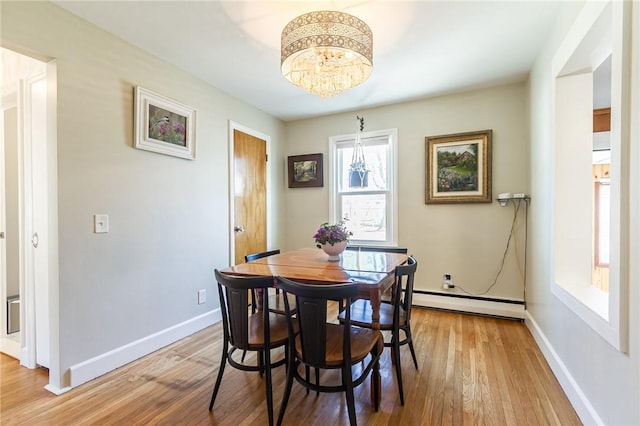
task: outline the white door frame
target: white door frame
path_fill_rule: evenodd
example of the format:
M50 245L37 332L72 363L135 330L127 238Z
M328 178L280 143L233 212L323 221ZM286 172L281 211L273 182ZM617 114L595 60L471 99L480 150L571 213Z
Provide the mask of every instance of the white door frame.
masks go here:
M5 167L4 118L4 110L16 105L15 104L15 96L12 96L13 100L10 104L4 97L1 101L0 110L2 113L0 116L0 147L0 198L3 202L0 206L0 232L5 233L0 240L0 328L0 339L7 335L7 310L6 299L7 295L6 286L6 270L6 210Z
M34 257L32 239L35 235L33 227L33 205L32 201L33 187L32 149L31 130L32 121L30 112L32 107L31 96L31 85L45 77L41 75L25 80L21 78L18 89L18 152L19 230L19 273L21 304L20 318L21 344L20 364L28 368L36 368L36 328L34 264Z
M20 263L21 323L21 364L29 368L37 367L39 359L44 359L38 353L38 341L46 354L49 366L49 384L44 388L58 395L70 388L63 388L59 362L59 318L58 278L57 154L57 63L52 61L46 64L46 73L26 80L18 95L19 193ZM46 77L46 116L41 118L46 124L46 134L40 131L39 138L44 139L47 153L45 158L39 161L38 170L34 170L30 129L31 124L28 111L30 98L29 87ZM43 187L42 199L46 204L43 220L38 220L38 229L34 229L33 179L38 179ZM38 257L43 257L37 272L34 251L34 236L36 232L41 236L38 245ZM36 328L47 337L43 340L36 335ZM26 114L20 114L20 107L24 110Z

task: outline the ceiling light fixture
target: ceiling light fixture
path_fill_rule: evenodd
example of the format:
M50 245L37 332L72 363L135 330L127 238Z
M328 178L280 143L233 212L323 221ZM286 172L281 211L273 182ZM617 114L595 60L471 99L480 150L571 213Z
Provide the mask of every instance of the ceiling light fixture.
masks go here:
M281 40L281 70L285 78L295 85L323 98L332 97L360 84L368 78L372 71L372 58L373 38L371 30L365 22L350 14L334 11L316 11L301 15L288 23L282 31Z

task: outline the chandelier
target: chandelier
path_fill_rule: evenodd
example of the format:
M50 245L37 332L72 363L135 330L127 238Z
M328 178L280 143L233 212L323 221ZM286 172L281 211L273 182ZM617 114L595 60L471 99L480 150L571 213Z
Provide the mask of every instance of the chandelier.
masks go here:
M368 78L372 70L372 55L373 39L371 30L367 24L358 18L349 14L335 11L316 11L301 15L288 23L282 31L281 40L281 70L285 78L295 85L323 98L332 97L360 84Z

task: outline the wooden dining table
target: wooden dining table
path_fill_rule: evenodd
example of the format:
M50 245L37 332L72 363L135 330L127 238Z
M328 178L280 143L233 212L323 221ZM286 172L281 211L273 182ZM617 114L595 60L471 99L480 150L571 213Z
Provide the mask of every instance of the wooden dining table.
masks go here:
M395 285L395 268L407 262L408 258L407 254L375 251L345 250L340 256L339 261L329 261L327 256L322 250L315 248L303 248L262 258L229 267L220 271L224 273L239 276L274 276L274 287L277 283L276 277L282 277L310 284L352 283L358 286L358 297L369 299L372 309L372 329L380 329L380 306L383 293ZM381 398L380 386L381 378L379 371L371 373L371 401L374 406L379 405ZM375 381L379 386L373 386ZM378 389L377 394L373 389Z
M408 258L407 254L372 251L346 250L340 255L340 261L328 261L328 257L322 250L315 248L301 248L225 268L220 271L229 275L244 276L265 276L282 277L301 282L312 284L352 283L358 286L358 297L369 299L372 307L372 321L374 329L379 329L381 295L395 284L394 272L396 267L405 263Z

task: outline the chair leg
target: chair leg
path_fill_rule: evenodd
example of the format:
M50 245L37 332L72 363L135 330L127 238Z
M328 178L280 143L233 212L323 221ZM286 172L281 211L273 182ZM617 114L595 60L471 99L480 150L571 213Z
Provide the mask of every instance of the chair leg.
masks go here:
M416 356L414 348L412 341L411 331L410 327L408 327L404 329L407 339L407 340L411 353L416 370L418 369L418 365Z
M310 367L307 365L305 365L305 378L308 383L310 380ZM309 393L309 389L307 386L306 391L307 396Z
M289 353L289 360L287 364L286 375L286 383L282 402L281 404L277 421L277 426L280 426L282 423L288 401L291 391L293 382L294 374L295 368L296 370L295 359L293 353Z
M209 411L212 411L213 406L218 392L220 387L225 367L228 354L227 352L228 348L226 342L225 342L222 353L222 357L217 378L212 395L209 407Z
M373 394L372 396L373 400L374 411L378 412L381 400L381 378L379 370L380 368L380 358L384 350L384 342L381 336L378 346L377 344L371 354L371 356L376 358L373 366L372 375L372 385L371 387Z
M264 353L265 352L261 351L257 353L257 366L259 367L263 367L264 365ZM264 370L262 368L259 372L259 376L262 378L264 374Z
M315 373L316 385L319 386L319 368L315 368ZM316 391L316 393L318 396L320 392L318 391Z
M401 405L404 406L404 397L402 375L399 339L394 338L392 350L395 358L396 375L399 392Z
M343 367L342 372L342 380L345 387L345 394L347 405L350 425L355 426L357 425L355 409L354 392L352 378L351 366L349 364L347 367Z
M271 364L270 355L270 351L268 348L264 353L264 362L265 382L266 398L268 413L269 422L269 426L273 426L273 404L272 385Z

